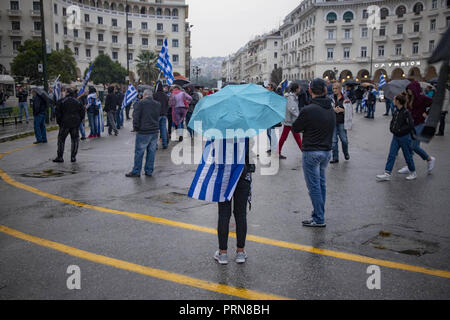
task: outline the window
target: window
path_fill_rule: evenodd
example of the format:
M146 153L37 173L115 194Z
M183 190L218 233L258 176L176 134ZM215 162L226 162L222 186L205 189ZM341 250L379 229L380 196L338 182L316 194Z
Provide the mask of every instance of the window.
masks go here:
M55 34L58 34L59 32L59 26L56 22L55 24Z
M423 10L423 4L419 2L420 3L416 3L413 8L413 11L415 15L420 15L420 14Z
M74 29L73 32L74 37L77 38L78 36L78 29Z
M368 10L367 9L363 9L362 18L363 19L368 19L369 14L368 16Z
M367 48L368 47L365 46L361 47L361 57L367 57Z
M344 59L349 59L350 57L350 48L348 47L344 47L344 53L343 55Z
M172 58L174 63L179 63L179 55L173 55Z
M84 20L85 22L89 22L90 21L90 17L89 14L85 14L84 16Z
M117 35L113 35L112 38L112 43L118 43L118 39Z
M274 43L274 47L278 47L278 41L275 41ZM276 68L275 67L275 69L276 69Z
M449 27L450 25L450 18L448 15L446 18L446 27Z
M397 24L397 34L403 34L403 24Z
M16 52L18 51L20 44L21 46L21 41L13 41L13 51Z
M128 28L133 28L133 26L132 21L129 20L128 22L127 20L127 24Z
M158 23L157 26L157 30L160 31L164 30L163 25L162 23Z
M63 16L66 16L67 14L67 9L64 7L63 6L62 12Z
M405 13L406 15L406 7L402 5L400 6L396 9L396 14L398 18L402 18Z
M128 59L129 61L133 61L133 53L128 53Z
M178 24L172 24L172 32L179 32L179 28Z
M395 49L395 55L397 55L398 56L402 54L402 45L400 44L396 44Z
M419 44L418 42L414 42L412 48L412 54L418 54L419 48Z
M130 45L134 44L133 43L133 38L132 37L128 37L127 39L127 43Z
M328 30L328 39L335 39L335 30Z
M33 11L40 11L40 2L38 1L33 1Z
M178 48L179 46L179 40L177 39L173 39L172 42L172 47Z
M79 54L79 48L78 47L74 47L74 53L77 57Z
M68 33L68 30L66 26L64 26L64 28L63 32L66 37Z
M60 51L58 50L60 49L59 42L56 42L56 51Z
M163 39L157 39L157 46L162 47L163 45Z
M386 34L386 28L385 26L381 26L379 32L379 36L385 36Z
M434 40L430 40L429 43L428 53L429 51L430 53L434 51L435 47L435 42Z
M378 46L378 56L380 57L384 57L384 46L382 45L383 46Z
M436 19L431 19L430 22L430 31L435 31L436 29Z
M104 51L102 50L100 50L98 51L99 55L103 55L104 53Z
M367 27L363 27L362 29L361 27L361 38L367 38L368 36L368 29Z
M98 40L99 42L103 42L104 40L104 34L98 34Z
M20 21L11 21L11 24L12 30L20 30Z
M147 30L148 29L148 25L147 22L142 22L141 25L141 29L143 30Z
M278 54L276 51L274 54L274 58L277 59L278 58Z
M350 39L351 37L351 30L349 29L345 29L344 32L344 38L346 39Z
M91 57L91 49L86 49L86 57L89 58Z
M113 27L117 27L118 26L117 19L112 19L112 25Z
M99 25L103 25L103 17L100 17L99 15L98 19L98 23Z
M54 8L53 6L54 10L54 15L58 15L58 8L57 4L54 4Z
M85 32L85 39L90 40L90 32L86 31L88 32Z
M148 46L148 38L142 38L142 45L147 46Z
M413 28L413 32L419 32L420 30L420 22L415 22Z
M13 10L20 10L19 3L18 1L10 1L10 9Z
M382 8L380 11L380 16L381 20L385 20L387 16L388 17L389 15L389 9L385 8Z
M118 52L114 51L112 53L112 59L114 60L118 60Z
M437 9L438 5L438 1L436 0L432 0L432 9Z
M328 22L329 23L334 23L337 19L337 14L333 12L329 12L326 18L326 19Z
M350 23L354 18L354 16L352 12L350 11L348 11L344 13L343 18L344 19L346 23Z
M332 60L334 56L334 48L327 48L327 58L328 60Z

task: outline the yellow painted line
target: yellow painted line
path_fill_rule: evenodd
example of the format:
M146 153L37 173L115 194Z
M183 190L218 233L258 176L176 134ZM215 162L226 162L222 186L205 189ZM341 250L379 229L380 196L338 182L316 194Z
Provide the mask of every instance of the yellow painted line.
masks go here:
M0 225L0 232L4 233L13 237L45 247L79 258L101 264L160 279L188 286L236 297L253 300L292 300L289 298L260 292L243 288L239 288L203 280L187 276L158 269L140 265L117 259L95 254L90 252L71 247L66 245L29 235L13 229Z
M384 260L348 253L337 251L317 248L310 246L304 245L257 236L247 235L247 240L258 243L294 250L327 256L344 260L362 263L366 264L382 266L394 269L420 273L445 278L450 278L450 272L445 270L441 270L422 267ZM49 198L64 203L97 211L106 213L110 213L128 217L133 219L140 220L152 223L180 228L217 235L216 229L190 224L142 214L123 211L91 205L54 195L30 186L21 183L13 179L2 170L0 168L0 177L7 183L17 188L25 190L47 198ZM230 237L236 238L236 233L230 233ZM7 154L1 154L0 158Z

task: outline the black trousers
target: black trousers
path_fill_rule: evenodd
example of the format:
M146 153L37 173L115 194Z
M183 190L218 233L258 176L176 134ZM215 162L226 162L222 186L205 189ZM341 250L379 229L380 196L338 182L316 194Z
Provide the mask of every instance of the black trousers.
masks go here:
M446 110L445 112L441 112L441 115L439 128L438 133L442 135L444 135L445 128L446 122L446 116L448 112Z
M73 128L61 127L60 126L58 137L58 146L57 157L62 159L64 154L65 145L65 141L68 135L70 134L71 138L71 158L75 158L77 154L78 150L79 142L79 126Z
M236 224L237 248L241 249L245 248L245 244L247 232L247 203L250 191L251 182L241 178L238 183L235 190L232 201L218 203L218 212L219 216L218 223L218 229L219 249L225 251L228 247L229 226L232 210L232 204Z
M130 120L130 114L131 104L129 105L125 108L126 112L126 119L129 120Z

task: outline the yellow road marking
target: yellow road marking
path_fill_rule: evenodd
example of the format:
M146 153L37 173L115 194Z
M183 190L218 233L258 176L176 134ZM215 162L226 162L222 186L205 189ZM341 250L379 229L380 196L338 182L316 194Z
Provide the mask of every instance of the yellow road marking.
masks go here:
M257 236L247 235L247 240L263 244L294 250L317 254L345 260L386 267L401 270L425 274L446 278L450 278L450 272L445 270L441 270L422 267L373 258L363 256L354 254L325 249L316 248L311 246L304 245ZM0 177L7 183L17 188L25 190L47 198L49 198L64 203L97 211L106 213L110 213L125 216L134 219L145 221L152 223L197 231L217 235L216 229L190 224L142 214L123 211L91 205L54 195L30 186L21 183L13 179L2 170L0 168ZM0 154L0 159L5 155L24 149L31 146L27 146L4 154ZM236 233L230 233L230 237L236 238Z
M264 293L252 290L225 285L199 279L158 269L131 263L129 262L96 254L37 237L23 233L19 231L0 225L0 232L7 234L13 237L17 238L70 255L79 258L101 264L111 266L117 268L172 282L228 295L251 300L291 300L290 298Z

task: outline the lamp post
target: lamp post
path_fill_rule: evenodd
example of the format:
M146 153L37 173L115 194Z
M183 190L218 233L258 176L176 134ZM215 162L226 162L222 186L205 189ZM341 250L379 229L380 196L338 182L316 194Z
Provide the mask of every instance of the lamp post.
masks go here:
M374 31L376 28L375 26L371 26L372 31L371 36L371 47L370 64L370 73L369 77L372 78L373 76L373 49L374 35Z
M194 66L193 69L193 73L196 77L196 81L198 84L198 78L201 72L201 68L197 66Z
M127 86L129 85L130 81L129 62L129 33L128 14L129 8L128 4L128 0L126 0L126 4L125 8L126 14L126 45L126 50L127 68Z

